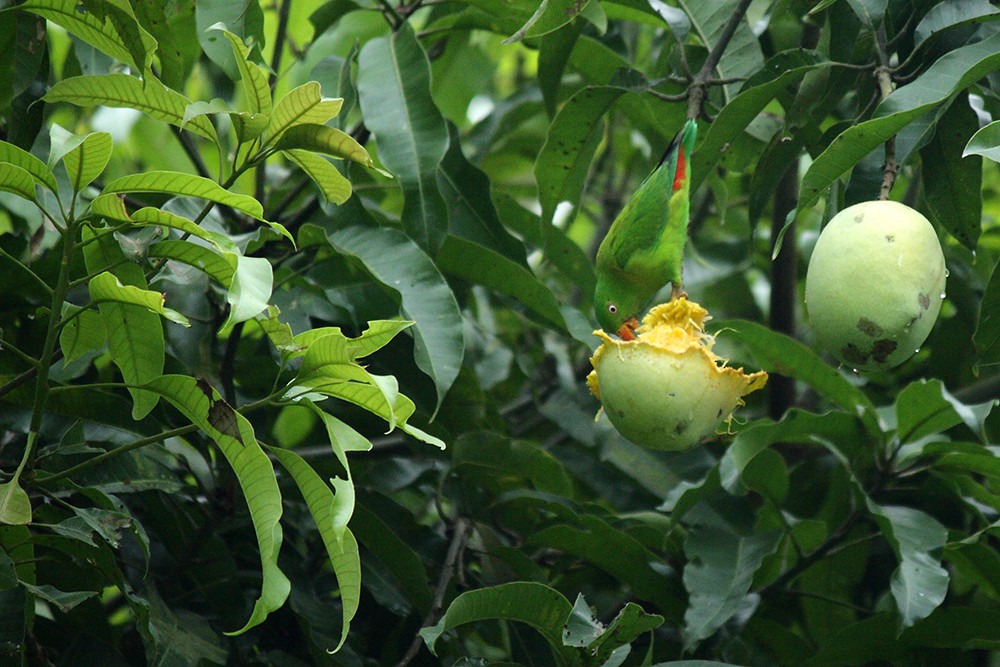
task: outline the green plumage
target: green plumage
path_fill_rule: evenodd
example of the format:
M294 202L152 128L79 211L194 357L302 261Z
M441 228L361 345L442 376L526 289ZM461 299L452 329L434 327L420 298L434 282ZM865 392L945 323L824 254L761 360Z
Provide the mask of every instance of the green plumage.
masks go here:
M674 140L658 166L645 180L613 222L597 253L596 266L595 312L602 328L609 333L618 333L626 322L637 317L652 297L668 282L672 284L675 294L682 290L682 265L689 215L690 159L697 133L696 121L690 119Z

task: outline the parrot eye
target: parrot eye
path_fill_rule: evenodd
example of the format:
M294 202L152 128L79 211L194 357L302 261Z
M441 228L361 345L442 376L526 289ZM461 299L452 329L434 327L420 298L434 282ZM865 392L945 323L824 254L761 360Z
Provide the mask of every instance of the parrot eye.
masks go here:
M613 315L618 313L618 307L613 303L609 303L607 308L609 313Z

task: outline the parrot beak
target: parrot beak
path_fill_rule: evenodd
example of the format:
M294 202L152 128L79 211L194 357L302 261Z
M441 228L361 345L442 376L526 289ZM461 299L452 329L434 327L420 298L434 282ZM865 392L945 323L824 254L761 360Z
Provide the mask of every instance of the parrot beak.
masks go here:
M639 323L635 316L623 323L616 333L622 340L629 341L635 340L636 338L634 331L639 327Z

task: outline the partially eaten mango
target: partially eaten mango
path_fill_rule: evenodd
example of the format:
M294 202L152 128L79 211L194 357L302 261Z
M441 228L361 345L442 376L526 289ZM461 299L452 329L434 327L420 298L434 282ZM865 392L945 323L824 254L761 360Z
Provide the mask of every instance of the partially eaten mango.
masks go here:
M742 368L733 368L712 351L715 337L703 330L708 310L685 298L679 298L655 307L645 316L634 340L627 341L617 340L600 330L593 332L604 341L590 359L594 369L586 379L591 392L601 400L605 414L621 435L636 444L653 449L678 451L692 448L707 437L743 403L742 397L764 386L767 380L767 372L744 373Z

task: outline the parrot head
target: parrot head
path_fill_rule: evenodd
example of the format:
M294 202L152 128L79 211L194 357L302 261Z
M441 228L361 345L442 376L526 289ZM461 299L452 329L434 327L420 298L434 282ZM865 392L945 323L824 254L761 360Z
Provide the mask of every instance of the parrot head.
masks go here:
M634 331L639 325L637 316L643 305L636 296L633 288L626 283L607 276L599 276L595 290L595 311L599 324L605 331L614 333L624 340L632 340L634 336Z

